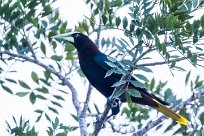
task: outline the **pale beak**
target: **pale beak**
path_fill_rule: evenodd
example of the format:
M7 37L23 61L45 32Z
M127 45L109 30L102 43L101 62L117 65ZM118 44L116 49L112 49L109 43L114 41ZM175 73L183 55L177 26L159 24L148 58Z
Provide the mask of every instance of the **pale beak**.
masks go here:
M74 43L74 37L71 35L74 33L64 33L66 34L61 34L53 36L52 38L57 39L65 40L71 43Z

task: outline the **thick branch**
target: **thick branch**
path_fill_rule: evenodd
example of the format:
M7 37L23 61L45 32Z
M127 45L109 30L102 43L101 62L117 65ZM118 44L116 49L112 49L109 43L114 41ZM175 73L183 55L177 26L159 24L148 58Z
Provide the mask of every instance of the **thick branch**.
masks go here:
M84 101L84 106L81 113L79 118L83 119L84 120L84 124L87 124L86 121L87 114L88 106L90 99L92 87L91 84L89 84L87 93L85 103ZM85 129L84 130L86 130L86 131L84 131L84 133L82 134L87 134L87 130L87 127L85 126L84 125Z
M182 109L184 107L186 107L186 105L190 105L192 101L193 101L202 97L203 95L204 97L204 87L203 87L199 89L198 88L198 93L194 93L191 97L182 103L181 103L173 108L174 111L178 111ZM148 131L162 122L166 119L167 119L167 117L163 115L163 116L160 117L156 120L152 122L151 122L148 124L143 128L132 134L134 135L131 136L139 136L143 135L148 132Z
M24 55L12 53L8 51L0 51L0 54L6 54L12 57L17 58L23 59L25 61L33 63L39 66L40 66L56 76L65 84L66 84L69 89L71 90L72 94L72 101L75 108L77 112L77 116L79 120L80 128L82 136L84 134L85 136L84 131L86 132L87 131L83 129L86 127L86 123L84 123L84 118L80 118L81 111L80 104L78 100L78 95L76 90L72 84L67 80L65 76L62 75L62 73L58 72L54 69L52 67L48 66L36 59L34 59Z

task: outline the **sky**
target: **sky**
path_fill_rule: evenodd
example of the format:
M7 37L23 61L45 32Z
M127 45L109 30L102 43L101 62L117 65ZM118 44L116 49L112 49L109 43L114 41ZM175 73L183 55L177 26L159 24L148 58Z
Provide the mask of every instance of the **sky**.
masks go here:
M22 114L33 122L32 118L36 118L36 114L32 111L34 111L38 105L43 105L39 103L35 105L30 104L27 98L23 99L16 96L13 96L3 91L0 96L0 106L2 111L0 111L0 136L11 136L6 132L5 128L7 128L5 121L12 122L12 115L19 118ZM158 67L153 68L153 75L148 75L149 80L153 77L157 80L168 81L168 86L174 90L174 94L178 96L178 98L183 98L183 101L191 96L189 88L185 87L184 83L186 72L175 72L173 77L171 73L166 65L163 65ZM69 20L67 25L72 28L77 24L79 20L84 20L84 15L87 16L91 13L88 8L82 0L59 0L53 7L59 7L60 12L60 16L65 20ZM18 69L18 77L30 80L30 71L29 70L31 66L30 64L21 64L21 63L14 68ZM191 79L195 79L197 75L201 75L204 80L203 72L203 68L198 67L198 68L193 67L192 65L185 61L179 63L186 68L187 72L192 69L192 74ZM60 119L67 118L73 121L67 114L74 112L74 108L70 99L64 103L65 106L59 111L61 115ZM79 94L79 99L83 102L86 88L82 88L84 80L80 79L76 76L71 79L71 81L77 89L81 91ZM99 104L102 111L106 100L104 97L100 97L100 101L96 96L100 95L97 91L93 91L92 95L92 99L94 103ZM46 124L48 125L45 120L45 124L42 126L36 125L40 132L46 128ZM158 136L163 134L158 131L156 132L152 130L149 133L157 135ZM112 32L107 32L106 34L102 33L102 36L112 36ZM102 131L102 135L107 135L110 133ZM154 55L155 59L161 59L160 56ZM117 37L124 36L120 32ZM40 136L47 134L45 133L40 133ZM123 16L123 12L121 10L121 16ZM79 81L76 85L75 81ZM92 38L94 41L94 35ZM154 115L154 116L156 120L156 115ZM34 67L36 66L32 66L32 68ZM23 65L23 67L20 66Z

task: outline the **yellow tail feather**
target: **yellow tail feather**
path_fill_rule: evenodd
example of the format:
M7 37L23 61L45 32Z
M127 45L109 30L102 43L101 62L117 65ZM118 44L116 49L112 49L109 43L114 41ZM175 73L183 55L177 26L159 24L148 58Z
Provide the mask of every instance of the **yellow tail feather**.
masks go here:
M187 119L180 115L176 113L170 109L159 102L157 100L153 99L158 105L158 107L152 107L154 108L165 115L173 119L174 120L175 120L179 123L184 125L188 125L189 121Z

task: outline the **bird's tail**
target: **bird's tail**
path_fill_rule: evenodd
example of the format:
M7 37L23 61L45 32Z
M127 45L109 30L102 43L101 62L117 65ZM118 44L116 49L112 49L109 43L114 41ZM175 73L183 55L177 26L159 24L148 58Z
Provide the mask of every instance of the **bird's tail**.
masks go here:
M176 113L170 109L159 102L157 100L153 99L153 101L155 101L158 105L158 107L152 107L154 108L158 111L171 118L179 123L184 125L188 125L189 121L187 119L180 115Z

